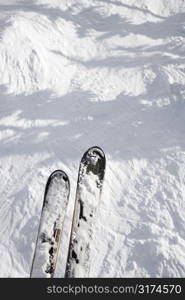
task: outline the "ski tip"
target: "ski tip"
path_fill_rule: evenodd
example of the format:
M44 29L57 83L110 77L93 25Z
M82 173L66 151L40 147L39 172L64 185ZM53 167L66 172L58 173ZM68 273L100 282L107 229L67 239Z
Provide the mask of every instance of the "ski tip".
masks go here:
M61 178L65 181L68 181L68 175L62 170L58 169L54 171L53 171L49 177L49 179L52 179L54 177L63 177Z
M95 174L101 174L101 180L103 177L105 172L106 164L106 159L105 154L101 147L97 146L92 146L94 147L91 147L86 151L82 157L80 165L79 169L80 168L84 165L89 166L88 169L88 170L92 169L90 170ZM94 167L91 168L90 165Z
M99 146L93 146L89 148L84 154L85 155L88 153L93 153L98 154L103 158L105 159L105 154L101 147Z
M47 191L47 190L51 182L56 178L61 181L64 181L66 185L67 184L70 188L70 181L68 175L62 170L58 169L54 171L50 174L50 175L47 181L46 188L46 193Z
M68 186L69 191L70 189L70 181L68 175L62 170L58 169L54 171L53 171L48 178L45 189L45 193L44 196L45 198L48 191L50 185L55 179L56 177L58 181L59 180L60 183L61 181L65 182L65 185Z

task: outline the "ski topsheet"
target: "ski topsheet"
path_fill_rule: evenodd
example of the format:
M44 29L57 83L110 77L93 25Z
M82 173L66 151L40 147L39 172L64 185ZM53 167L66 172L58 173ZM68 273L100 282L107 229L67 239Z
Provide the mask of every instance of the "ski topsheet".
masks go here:
M61 235L63 229L63 225L70 192L70 185L68 177L64 172L60 170L55 170L50 176L48 180L46 185L43 205L41 215L40 223L37 240L33 261L31 271L31 277L53 277L55 271L58 253Z
M93 231L95 214L97 209L101 193L104 176L106 160L105 159L105 155L102 149L98 147L92 147L84 153L83 157L82 157L79 169L77 185L75 204L71 233L69 247L68 257L66 267L65 276L66 278L77 277L89 277L90 266L92 258L90 254L93 236Z

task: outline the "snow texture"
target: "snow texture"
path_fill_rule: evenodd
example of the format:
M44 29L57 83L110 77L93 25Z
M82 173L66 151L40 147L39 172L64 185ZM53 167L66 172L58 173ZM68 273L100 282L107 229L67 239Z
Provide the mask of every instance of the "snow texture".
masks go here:
M56 277L63 277L67 255L67 247L74 203L78 168L82 154L91 146L98 145L105 151L107 164L102 198L98 212L92 249L94 263L90 271L90 276L97 277L185 277L185 271L185 82L185 2L181 0L52 0L0 0L0 174L1 178L0 193L0 252L1 258L0 277L29 277L37 235L45 185L48 176L56 169L62 169L68 174L71 184L71 192L62 242L65 246L59 254L59 262L56 272Z

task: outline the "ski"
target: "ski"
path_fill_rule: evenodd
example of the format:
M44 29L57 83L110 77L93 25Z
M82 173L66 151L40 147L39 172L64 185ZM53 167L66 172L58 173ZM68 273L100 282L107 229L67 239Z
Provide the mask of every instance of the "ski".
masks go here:
M54 275L60 243L61 234L62 234L64 220L69 197L70 189L70 185L68 177L64 172L60 170L55 170L49 177L46 185L42 210L36 245L34 255L31 271L30 277L34 278L37 277L47 277L52 278Z
M81 160L79 168L75 202L73 218L70 239L67 262L66 266L65 275L66 278L83 277L89 277L90 266L91 264L91 259L90 252L92 243L93 235L93 229L95 218L95 214L98 207L99 202L101 194L104 177L105 169L106 162L105 155L102 149L98 147L92 147L85 152Z

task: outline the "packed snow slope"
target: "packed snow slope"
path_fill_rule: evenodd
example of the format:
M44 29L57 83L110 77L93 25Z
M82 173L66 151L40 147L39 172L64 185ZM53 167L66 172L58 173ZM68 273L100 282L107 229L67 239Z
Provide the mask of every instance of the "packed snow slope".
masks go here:
M107 164L102 200L98 209L94 240L92 244L93 262L90 273L91 277L185 277L185 0L62 0L8 1L0 0L0 201L0 277L29 277L39 223L45 184L50 173L56 169L62 169L70 176L71 192L62 245L68 245L69 231L74 203L78 166L84 151L94 145L100 146L106 154ZM64 273L67 250L66 246L61 251L56 277L62 277Z

